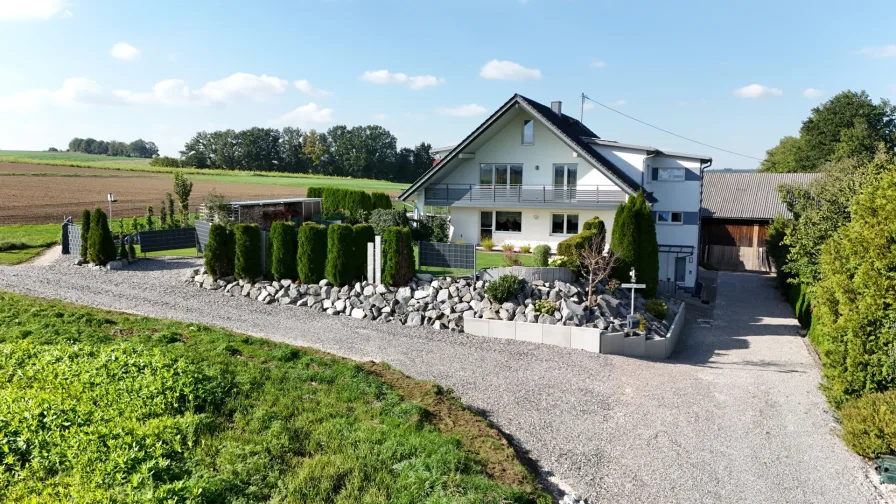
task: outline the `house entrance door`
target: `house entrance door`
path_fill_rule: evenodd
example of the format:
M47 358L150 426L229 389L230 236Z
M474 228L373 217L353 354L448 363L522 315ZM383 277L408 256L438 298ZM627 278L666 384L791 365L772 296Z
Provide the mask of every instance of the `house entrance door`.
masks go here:
M675 261L675 280L676 284L684 284L686 279L687 257L677 257Z

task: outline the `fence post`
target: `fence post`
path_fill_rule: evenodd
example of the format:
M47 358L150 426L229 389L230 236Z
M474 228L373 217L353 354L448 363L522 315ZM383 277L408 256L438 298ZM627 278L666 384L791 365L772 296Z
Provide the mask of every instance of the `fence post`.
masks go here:
M375 236L374 247L374 275L375 283L379 286L382 282L382 236Z

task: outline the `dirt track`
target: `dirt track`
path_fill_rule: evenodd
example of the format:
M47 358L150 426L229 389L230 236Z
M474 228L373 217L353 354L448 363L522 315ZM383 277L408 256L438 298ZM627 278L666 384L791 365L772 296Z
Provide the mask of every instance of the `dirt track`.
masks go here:
M84 208L94 208L98 206L108 210L107 193L114 193L117 200L113 208L113 218L145 215L147 205L153 205L158 216L158 209L166 192L172 192L172 175L164 174L55 166L8 163L0 163L0 225L11 224L37 224L62 222L63 216L79 215ZM233 200L241 200L304 196L307 188L275 185L204 181L196 180L194 184L191 200L193 207L197 207L211 188ZM4 175L4 173L53 173L59 175Z

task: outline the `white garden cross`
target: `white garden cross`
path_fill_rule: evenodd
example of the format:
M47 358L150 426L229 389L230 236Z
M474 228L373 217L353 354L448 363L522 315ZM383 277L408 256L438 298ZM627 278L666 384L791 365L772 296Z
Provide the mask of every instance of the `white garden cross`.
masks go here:
M646 284L642 284L636 283L636 274L634 266L630 272L631 283L623 284L620 286L623 288L627 288L631 290L631 297L630 316L634 316L635 300L635 289L642 289L646 288Z

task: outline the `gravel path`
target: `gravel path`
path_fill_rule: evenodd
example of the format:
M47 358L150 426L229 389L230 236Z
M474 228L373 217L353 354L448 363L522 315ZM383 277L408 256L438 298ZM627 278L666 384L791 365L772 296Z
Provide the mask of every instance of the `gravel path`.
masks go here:
M222 326L244 333L316 348L352 358L383 360L414 377L432 380L455 390L467 405L484 413L537 461L547 479L557 487L588 497L590 502L768 502L795 503L834 502L867 503L883 501L863 462L848 452L833 433L834 423L817 388L818 372L783 302L779 301L768 278L748 275L721 274L718 306L713 327L691 325L673 362L658 363L547 346L359 321L346 317L332 317L295 307L266 306L244 298L230 298L183 284L181 278L198 260L182 259L145 260L125 271L107 272L69 266L67 258L46 266L0 267L0 289L118 310Z

